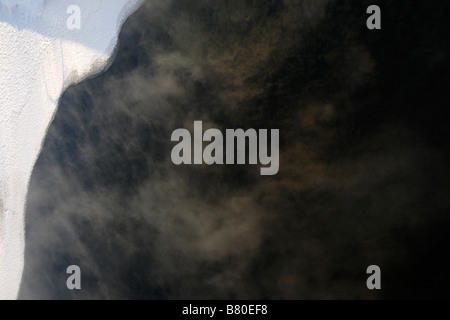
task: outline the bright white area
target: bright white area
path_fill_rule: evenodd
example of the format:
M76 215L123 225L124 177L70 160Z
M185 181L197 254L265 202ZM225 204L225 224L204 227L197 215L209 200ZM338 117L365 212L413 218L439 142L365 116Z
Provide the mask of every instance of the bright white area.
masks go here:
M114 51L120 30L126 18L130 15L142 4L142 0L0 0L0 299L17 299L24 265L24 215L27 190L33 167L41 149L48 128L56 112L60 96L65 88L103 70L107 65ZM67 26L67 20L71 15L66 12L70 5L77 5L81 10L81 29L70 30Z

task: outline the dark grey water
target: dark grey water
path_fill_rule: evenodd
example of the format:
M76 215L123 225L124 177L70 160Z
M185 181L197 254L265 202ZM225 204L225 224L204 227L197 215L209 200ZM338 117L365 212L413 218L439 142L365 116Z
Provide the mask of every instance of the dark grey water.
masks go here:
M154 299L273 298L419 298L448 297L449 277L449 201L448 132L444 113L448 105L449 69L448 57L449 39L445 35L449 2L363 1L252 1L242 2L173 0L148 2L123 27L118 55L108 72L66 90L32 177L26 216L26 264L20 295L21 299L139 298ZM280 172L274 177L259 176L259 166L174 166L171 161L171 133L176 129L191 126L196 119L216 128L280 128ZM379 3L383 11L383 30L366 30L366 6ZM366 268L374 263L383 269L383 291L366 290ZM82 291L68 291L66 267L76 264L82 269Z

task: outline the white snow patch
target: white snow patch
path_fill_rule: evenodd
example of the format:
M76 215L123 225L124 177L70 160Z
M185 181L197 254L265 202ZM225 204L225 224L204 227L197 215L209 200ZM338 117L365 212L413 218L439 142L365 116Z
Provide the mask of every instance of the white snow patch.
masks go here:
M111 57L115 48L120 30L126 18L130 15L142 4L143 0L0 0L0 299L17 299L24 265L24 215L27 190L33 167L41 149L48 128L55 114L60 96L65 88L103 70ZM68 17L67 8L72 5L78 5L81 9L81 30L68 30L66 23Z

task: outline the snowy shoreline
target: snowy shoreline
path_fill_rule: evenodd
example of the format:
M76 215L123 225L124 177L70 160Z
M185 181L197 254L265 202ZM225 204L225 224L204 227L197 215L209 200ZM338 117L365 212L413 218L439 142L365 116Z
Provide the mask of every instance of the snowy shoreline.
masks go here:
M29 180L49 126L57 110L59 99L65 89L72 84L77 83L104 70L114 53L121 28L126 19L140 7L144 0L115 0L111 1L93 0L81 0L76 3L81 9L81 29L68 29L66 22L70 16L66 9L74 3L66 0L0 0L0 179L0 299L17 299L23 269L25 240L24 229L24 212Z

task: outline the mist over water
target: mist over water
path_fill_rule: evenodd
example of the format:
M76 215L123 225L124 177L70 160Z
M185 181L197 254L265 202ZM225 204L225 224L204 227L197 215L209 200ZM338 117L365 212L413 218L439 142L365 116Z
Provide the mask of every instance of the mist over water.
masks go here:
M174 0L170 1L149 1L127 21L122 31L116 59L106 73L66 90L32 177L27 206L25 271L19 298L97 299L188 299L241 298L246 299L419 298L448 297L448 207L448 137L443 112L448 101L443 95L449 84L449 66L445 50L448 40L436 25L446 25L447 1L404 3L397 1L291 1L239 2ZM175 166L171 160L171 133L178 128L188 128L201 119L205 128L280 129L280 168L276 176L262 177L258 167L245 165L217 166ZM368 291L366 285L366 268L375 263L383 270L383 291ZM366 30L366 7L378 3L383 10L383 30ZM82 291L71 291L66 288L67 266L79 265L82 273Z

